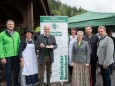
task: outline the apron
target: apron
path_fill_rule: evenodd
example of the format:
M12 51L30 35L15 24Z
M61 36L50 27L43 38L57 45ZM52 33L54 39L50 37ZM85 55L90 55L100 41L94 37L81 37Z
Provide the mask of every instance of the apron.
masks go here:
M70 37L69 48L69 65L72 66L72 50L73 44L76 40L77 42L77 37L76 35L74 39L71 35Z
M26 39L27 45L23 52L22 53L23 58L24 62L24 66L22 70L22 75L30 75L37 74L38 73L38 69L37 58L35 50L35 46L34 43L30 44L29 45ZM32 40L32 42L33 42L33 41Z

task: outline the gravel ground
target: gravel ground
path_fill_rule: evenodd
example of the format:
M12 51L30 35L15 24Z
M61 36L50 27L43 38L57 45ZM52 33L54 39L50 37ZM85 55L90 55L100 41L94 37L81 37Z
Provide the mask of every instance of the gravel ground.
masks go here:
M100 73L100 69L98 67L97 71L97 75L96 82L97 80L96 85L97 86L103 86L102 78ZM115 86L115 70L113 70L113 74L111 76L112 86ZM63 86L71 86L67 83L63 83L65 84ZM57 85L53 85L56 86L61 86L63 85L59 84Z
M96 86L103 86L102 83L103 85L102 79L99 68L97 70L97 76L96 81L97 79ZM113 86L115 86L115 70L113 70L113 74L111 75L112 85ZM54 86L70 86L69 83L63 83L63 85L60 84L62 83L55 83L51 85ZM1 83L0 82L0 86L6 86L5 81ZM37 85L39 86L39 84ZM45 84L43 85L45 86Z

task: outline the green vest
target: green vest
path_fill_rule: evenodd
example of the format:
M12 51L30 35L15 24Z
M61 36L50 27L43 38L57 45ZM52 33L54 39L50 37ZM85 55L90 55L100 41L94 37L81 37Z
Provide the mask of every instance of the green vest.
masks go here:
M18 32L16 31L15 30L12 36L5 30L6 31L1 32L0 35L0 58L5 58L13 56L17 56L18 54L19 47L20 43L20 37Z
M45 51L45 56L49 56L50 54L50 52L48 48L46 48ZM48 41L48 37L44 37L45 41L45 45L49 45Z

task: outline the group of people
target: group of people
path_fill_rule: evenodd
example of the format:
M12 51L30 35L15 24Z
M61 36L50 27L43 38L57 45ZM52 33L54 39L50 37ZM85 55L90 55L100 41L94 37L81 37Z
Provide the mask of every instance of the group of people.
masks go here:
M45 24L44 29L44 34L42 34L38 36L36 41L34 40L33 35L33 31L30 29L26 29L25 33L23 34L25 35L20 41L20 36L18 32L13 30L15 29L14 28L15 24L13 20L9 20L6 22L6 26L7 26L6 30L0 33L0 53L1 63L5 65L5 74L7 86L32 86L36 86L39 78L39 86L43 86L45 69L46 69L46 72L47 82L46 86L50 86L50 78L52 73L51 68L54 61L54 55L53 50L57 48L56 38L52 35L50 35L50 26ZM114 44L113 40L109 37L108 36L106 32L106 28L103 26L99 26L98 28L98 32L99 36L97 35L92 34L92 28L91 26L87 26L86 28L85 26L85 36L83 31L76 31L76 29L71 29L71 34L72 34L69 38L69 43L68 41L69 49L68 57L69 63L69 80L72 86L95 86L96 82L96 73L97 61L99 64L103 81L103 86L111 86L111 80L110 76L112 63L114 62L113 58L114 52ZM21 85L19 83L19 75L21 78ZM13 73L13 84L12 81L12 71ZM39 55L37 59L37 54L39 50Z
M92 28L91 26L87 26L86 28L85 26L85 34L86 32L85 36L83 31L76 31L76 29L71 29L71 34L69 38L69 71L69 80L71 84L71 86L95 86L96 84L96 72L97 62L98 62L100 69L103 81L103 86L111 86L111 80L110 76L112 68L113 67L111 67L114 61L113 59L114 53L114 41L108 36L106 32L106 28L103 26L99 26L98 28L98 32L99 36L97 35L92 34Z
M45 86L43 85L44 79L44 73L46 68L47 83L46 86L50 86L50 80L52 63L54 62L54 55L53 50L57 48L56 40L54 36L52 35L50 35L50 27L49 25L45 25L44 28L44 34L38 36L36 41L34 40L33 35L33 31L30 29L26 29L25 33L23 34L25 35L20 41L20 36L18 32L13 30L15 29L14 28L15 24L13 20L8 20L6 23L7 28L6 29L6 30L0 33L0 55L1 63L5 65L5 74L7 86L35 86L37 85L38 79L39 77L39 86ZM39 56L37 59L37 51L39 51ZM19 76L21 79L21 85L20 85L19 80ZM13 75L13 80L12 78L12 73ZM13 84L12 82L13 81Z

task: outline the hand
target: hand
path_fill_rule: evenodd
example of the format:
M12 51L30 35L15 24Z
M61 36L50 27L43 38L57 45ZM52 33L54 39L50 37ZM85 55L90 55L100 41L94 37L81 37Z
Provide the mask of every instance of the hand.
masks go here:
M86 64L86 66L89 66L89 64Z
M108 66L104 64L103 63L103 68L106 69L108 68Z
M39 56L40 55L36 55L37 59Z
M54 48L54 46L52 45L50 45L50 48Z
M23 69L24 65L24 62L20 62L20 65Z
M23 69L24 65L24 61L22 57L21 59L20 65Z
M41 48L45 47L45 46L42 42L40 45Z
M5 58L1 60L2 64L6 64L7 62Z
M72 62L71 65L72 67L74 64L74 62Z

